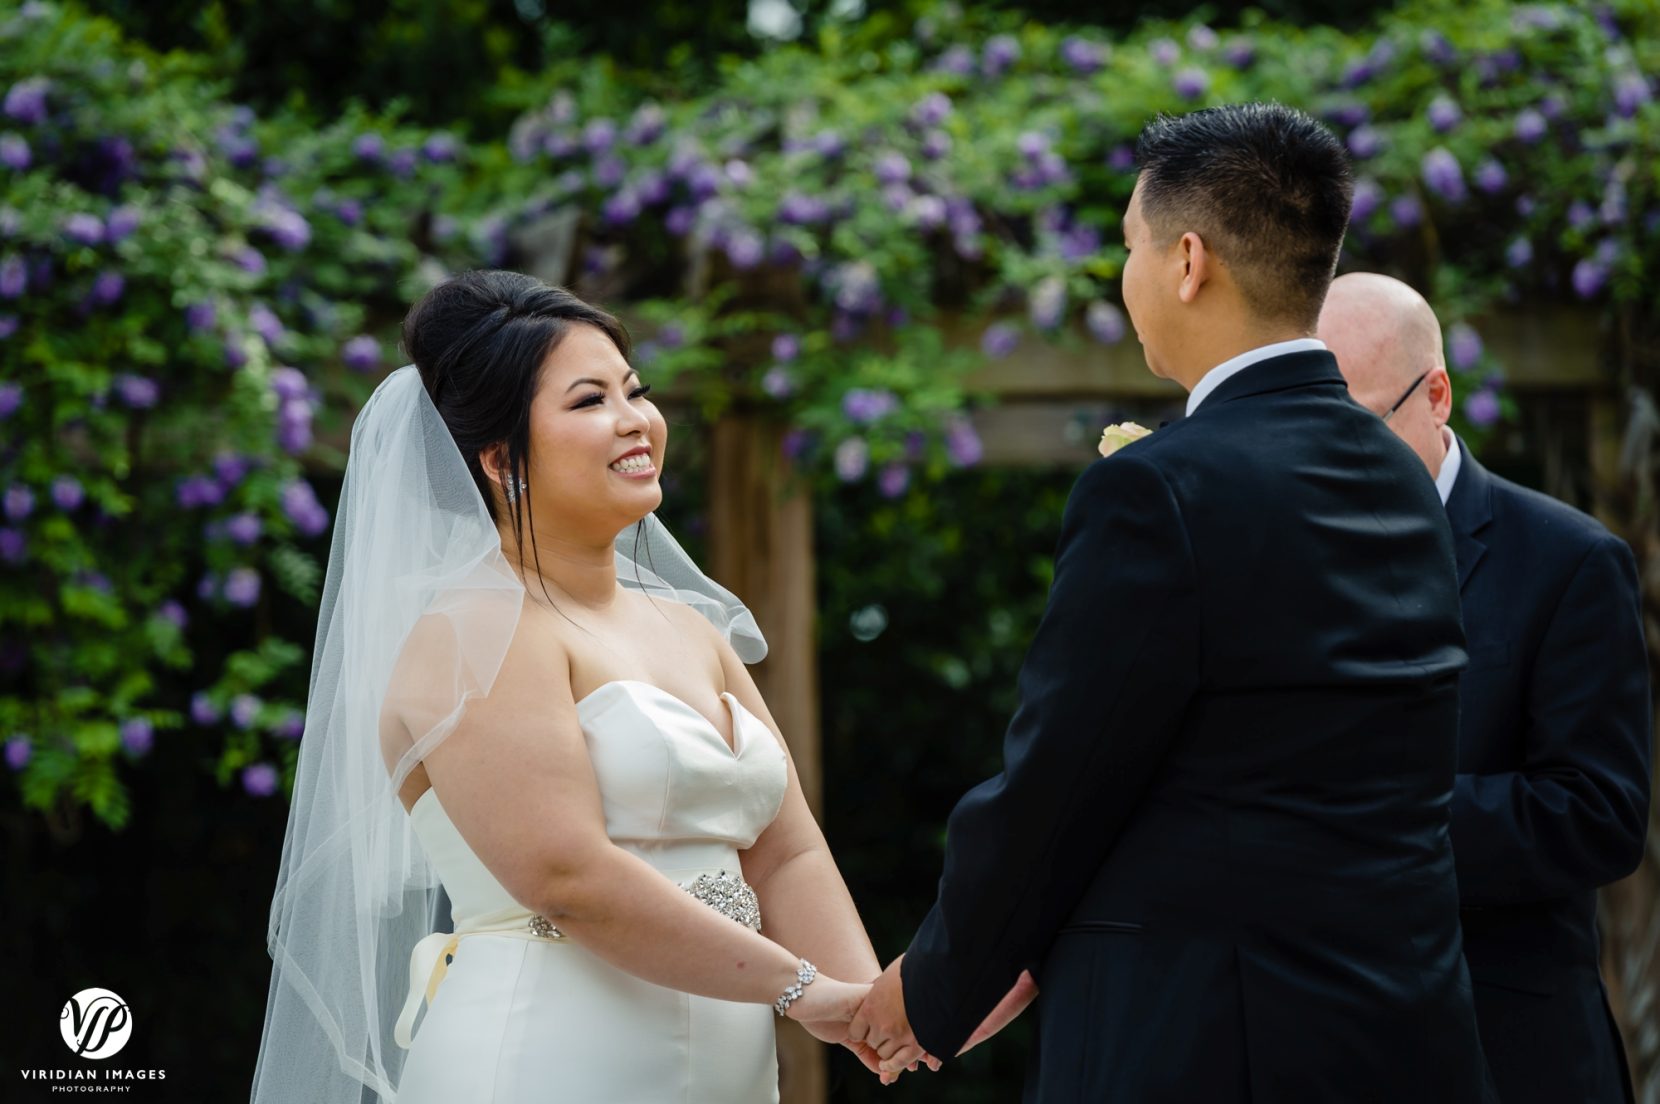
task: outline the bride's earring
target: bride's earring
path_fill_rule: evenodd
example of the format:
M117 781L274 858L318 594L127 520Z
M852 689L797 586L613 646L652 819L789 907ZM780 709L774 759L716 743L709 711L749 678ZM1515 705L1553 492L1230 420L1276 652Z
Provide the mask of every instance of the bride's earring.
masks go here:
M526 490L527 484L523 479L517 480L517 490L511 481L504 486L506 498L509 504L515 503L519 494Z

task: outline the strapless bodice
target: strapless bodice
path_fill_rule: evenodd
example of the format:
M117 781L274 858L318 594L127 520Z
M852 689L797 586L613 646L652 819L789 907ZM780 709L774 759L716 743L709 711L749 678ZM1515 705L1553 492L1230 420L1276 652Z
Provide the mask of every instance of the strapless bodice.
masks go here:
M729 693L720 695L733 716L733 747L698 710L651 684L625 679L606 683L576 703L578 715L599 788L609 837L667 874L734 866L736 850L750 848L779 811L787 784L786 756L772 732ZM463 840L431 788L410 809L411 825L449 895L457 931L475 927L494 928L530 914L509 896Z

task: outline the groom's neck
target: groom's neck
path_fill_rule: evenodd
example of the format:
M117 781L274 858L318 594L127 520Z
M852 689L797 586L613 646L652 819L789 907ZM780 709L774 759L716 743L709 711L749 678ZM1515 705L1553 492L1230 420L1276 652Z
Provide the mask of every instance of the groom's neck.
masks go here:
M1286 323L1261 323L1247 317L1218 321L1213 325L1199 325L1190 330L1191 337L1184 348L1178 365L1174 365L1170 376L1190 392L1211 370L1231 359L1252 350L1276 343L1315 336L1312 332Z

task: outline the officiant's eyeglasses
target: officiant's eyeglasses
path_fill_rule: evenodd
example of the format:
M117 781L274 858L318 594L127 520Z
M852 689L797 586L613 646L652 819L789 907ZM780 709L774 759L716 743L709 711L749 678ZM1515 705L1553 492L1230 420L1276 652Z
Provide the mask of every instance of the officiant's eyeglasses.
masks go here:
M1429 369L1416 378L1406 391L1400 397L1382 416L1382 420L1386 423L1413 394L1429 373Z

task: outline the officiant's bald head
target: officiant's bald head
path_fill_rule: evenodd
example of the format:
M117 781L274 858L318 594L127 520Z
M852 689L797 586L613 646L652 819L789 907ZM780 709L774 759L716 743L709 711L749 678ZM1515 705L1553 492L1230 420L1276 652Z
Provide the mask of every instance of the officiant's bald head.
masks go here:
M1444 357L1441 326L1432 308L1416 290L1395 278L1373 273L1350 273L1333 280L1319 319L1317 333L1334 355L1356 401L1380 416L1422 458L1432 475L1438 473L1447 450L1441 428L1451 414L1452 393Z

